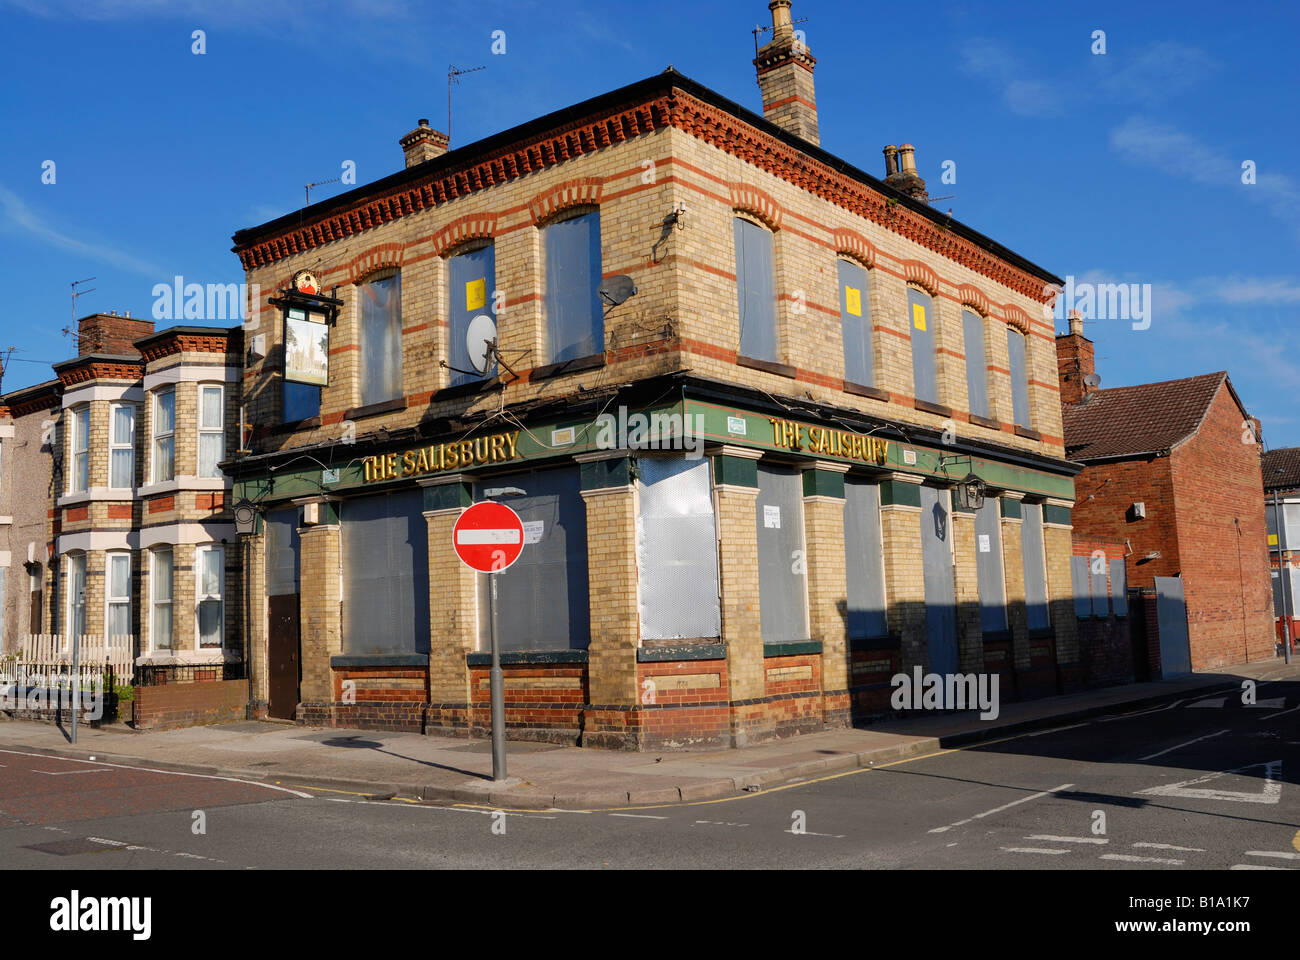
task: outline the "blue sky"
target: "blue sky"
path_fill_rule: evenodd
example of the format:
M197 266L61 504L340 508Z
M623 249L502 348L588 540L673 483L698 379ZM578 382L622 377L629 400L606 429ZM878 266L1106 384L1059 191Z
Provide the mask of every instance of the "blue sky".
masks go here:
M225 0L0 0L0 91L6 143L0 154L0 256L8 298L0 348L16 347L2 384L6 391L51 377L48 363L72 355L70 282L94 276L76 314L104 309L149 316L153 285L178 275L201 283L242 281L230 234L302 206L304 183L335 178L350 159L362 184L401 168L397 139L422 117L447 130L447 68L487 66L457 87L451 133L454 147L662 70L668 65L757 111L751 28L770 21L764 0L721 3L516 2L420 3L397 0ZM1035 3L857 4L794 0L814 57L822 147L880 177L883 144L911 142L932 195L956 195L934 205L1062 277L1091 282L1150 284L1151 325L1136 331L1129 320L1098 319L1088 324L1104 387L1175 378L1226 368L1272 447L1300 444L1300 208L1300 64L1292 50L1300 18L1292 4L1255 2L1232 13L1219 4ZM312 191L316 201L347 189L332 183ZM205 31L206 54L191 53L195 29ZM956 183L941 183L944 161L955 164ZM505 31L505 55L490 51L497 30ZM55 162L55 183L41 183L46 160ZM1096 30L1105 31L1105 54L1093 54ZM1245 161L1254 163L1255 183L1242 183Z

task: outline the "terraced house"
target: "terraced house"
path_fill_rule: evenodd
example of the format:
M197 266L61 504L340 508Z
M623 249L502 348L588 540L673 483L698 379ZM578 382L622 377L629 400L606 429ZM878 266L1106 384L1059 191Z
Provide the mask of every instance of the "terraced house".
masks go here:
M206 327L175 327L155 333L153 321L97 313L78 321L78 357L53 365L58 380L5 397L6 404L30 418L28 470L44 463L49 489L27 489L26 502L39 502L49 522L27 539L24 563L32 580L26 634L54 634L65 647L72 636L126 638L137 665L182 668L175 679L193 679L194 668L207 665L236 676L243 659L238 605L240 560L227 495L231 482L218 466L238 448L240 392L241 330Z
M487 589L452 553L451 528L468 503L506 495L527 526L523 556L500 577L497 611L510 735L636 749L744 743L835 724L888 707L890 676L918 665L935 672L998 671L1004 697L1034 695L1081 683L1070 573L1074 465L1064 458L1052 324L1042 311L1054 275L930 206L910 145L887 147L881 180L819 148L812 54L792 28L788 0L773 0L771 39L755 59L763 117L670 70L455 150L424 122L402 137L403 170L233 237L250 285L267 292L250 323L243 387L253 451L223 466L254 517L249 570L255 711L309 722L483 734L488 720ZM496 332L483 373L471 354L478 328Z

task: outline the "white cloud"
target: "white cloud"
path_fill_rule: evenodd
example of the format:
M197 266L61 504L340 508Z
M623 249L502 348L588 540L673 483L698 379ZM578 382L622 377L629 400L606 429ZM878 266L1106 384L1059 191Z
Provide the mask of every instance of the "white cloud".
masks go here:
M1169 99L1192 89L1220 67L1216 60L1198 48L1172 41L1159 41L1130 55L1114 50L1103 56L1092 57L1091 61L1099 75L1099 84L1113 99L1137 101L1152 104Z
M962 60L961 67L968 74L982 78L998 90L1006 107L1014 113L1024 116L1039 117L1055 116L1063 112L1063 98L1060 91L1046 82L1030 77L1027 68L1002 44L987 38L972 38L963 44L960 51Z
M148 262L124 253L117 246L80 240L56 229L47 223L24 203L16 194L0 185L0 208L5 212L4 222L24 232L53 247L93 260L103 262L134 273L154 277L162 275L162 269Z

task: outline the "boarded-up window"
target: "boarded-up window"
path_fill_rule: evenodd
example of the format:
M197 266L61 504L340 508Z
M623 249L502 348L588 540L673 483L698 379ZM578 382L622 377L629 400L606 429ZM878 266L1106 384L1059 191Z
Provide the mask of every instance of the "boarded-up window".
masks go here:
M343 583L343 653L351 655L426 653L429 648L428 538L421 491L413 490L350 499L341 504L340 524Z
M845 368L844 380L861 385L873 386L875 382L874 371L874 356L867 271L858 264L842 259L838 261L838 273Z
M943 674L956 672L959 666L950 498L948 491L922 485L920 492L921 512L919 518L921 538L927 651L927 662L930 671Z
M1074 608L1076 617L1080 619L1090 619L1092 609L1090 593L1091 589L1091 582L1089 570L1090 558L1085 556L1071 556L1070 561Z
M981 616L981 630L987 632L1006 630L1008 625L1005 598L1005 576L1001 538L1000 501L995 497L987 497L975 517L976 551L976 564Z
M362 406L393 400L402 396L401 286L399 273L391 276L362 283L359 290L360 310L361 402Z
M638 493L637 550L641 638L647 640L713 638L720 636L720 613L717 559L717 545L708 460L675 456L640 458L639 463Z
M1027 627L1032 630L1049 627L1046 582L1045 558L1042 520L1042 508L1040 504L1022 504L1022 544L1027 614Z
M498 581L497 625L500 650L514 651L586 649L590 638L590 623L586 513L577 466L499 476L476 486L476 500L484 499L487 488L512 487L524 490L525 496L504 500L520 517L525 527L525 545L515 564L495 576ZM480 638L482 650L489 646L488 590L480 589Z
M1127 597L1126 568L1125 561L1121 558L1110 559L1110 575L1111 601L1114 612L1117 617L1127 616Z
M1013 421L1015 425L1027 428L1031 426L1030 406L1029 402L1026 345L1026 338L1018 329L1007 326L1007 339L1012 398Z
M293 595L300 593L299 576L300 541L298 530L298 508L293 507L268 512L266 520L266 594L270 596Z
M452 257L448 262L448 292L450 309L449 338L449 364L451 369L450 385L457 385L495 376L496 372L495 358L485 374L477 374L468 353L466 337L471 322L476 316L483 315L496 319L492 309L495 284L495 267L494 246L488 246Z
M939 403L937 382L936 351L936 330L937 318L930 296L921 290L908 287L908 324L910 332L915 398L932 403Z
M1093 555L1089 560L1090 587L1092 616L1105 619L1109 614L1108 605L1107 564L1105 555Z
M845 482L845 512L844 516L847 584L847 624L850 638L883 637L888 634L880 511L879 485L851 477Z
M756 512L762 640L767 643L808 639L802 507L802 481L800 473L793 468L759 463L758 468L758 494Z
M739 317L739 353L747 357L774 362L779 361L776 311L773 236L767 229L742 218L734 218L734 231Z
M546 271L545 301L547 316L547 357L549 362L560 362L604 352L603 312L598 293L602 274L599 212L593 212L551 224L542 231Z
M989 417L987 364L984 333L984 317L971 310L963 310L962 315L969 408L970 413L984 417Z

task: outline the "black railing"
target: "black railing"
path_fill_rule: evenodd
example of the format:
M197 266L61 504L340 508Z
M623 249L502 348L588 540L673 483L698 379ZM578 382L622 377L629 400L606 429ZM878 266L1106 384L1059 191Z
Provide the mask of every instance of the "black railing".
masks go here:
M245 664L241 662L204 664L149 664L136 666L136 686L157 686L182 683L195 683L246 679Z

